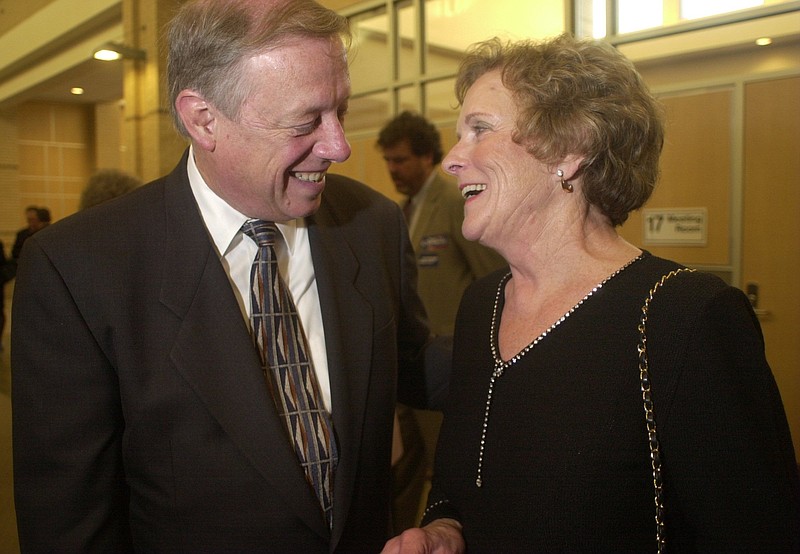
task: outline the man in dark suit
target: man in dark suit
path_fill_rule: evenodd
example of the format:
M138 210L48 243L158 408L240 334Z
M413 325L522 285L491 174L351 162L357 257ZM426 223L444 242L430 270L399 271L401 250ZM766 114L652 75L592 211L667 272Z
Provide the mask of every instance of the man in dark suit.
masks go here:
M351 153L341 126L350 91L344 46L347 20L309 0L205 1L185 3L169 28L168 82L177 127L192 143L173 173L101 206L71 216L28 239L21 257L13 307L12 351L15 500L22 551L339 552L379 552L390 532L390 463L393 411L396 399L418 404L436 398L446 385L446 375L425 372L425 368L449 368L449 360L431 343L422 305L416 293L414 258L401 211L394 203L355 181L326 174L332 163L344 161ZM329 524L299 462L262 370L262 360L249 331L248 274L257 246L239 229L253 217L279 224L278 262L300 315L325 409L331 416L338 459L333 480L333 518Z

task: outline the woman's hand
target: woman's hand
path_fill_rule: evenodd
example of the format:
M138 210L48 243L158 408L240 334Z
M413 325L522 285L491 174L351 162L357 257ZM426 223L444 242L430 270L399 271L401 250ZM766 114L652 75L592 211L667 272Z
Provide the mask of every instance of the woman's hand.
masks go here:
M381 554L463 554L465 550L465 543L461 532L462 526L457 520L443 518L435 520L422 528L412 528L393 538L387 542Z

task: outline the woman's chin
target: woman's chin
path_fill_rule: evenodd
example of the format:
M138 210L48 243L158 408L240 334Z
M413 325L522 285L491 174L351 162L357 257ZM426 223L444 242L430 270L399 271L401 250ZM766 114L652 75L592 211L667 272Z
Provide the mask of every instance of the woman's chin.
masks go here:
M482 229L478 229L477 227L472 225L468 225L466 218L462 226L462 234L464 238L470 241L477 242L479 241L482 235Z

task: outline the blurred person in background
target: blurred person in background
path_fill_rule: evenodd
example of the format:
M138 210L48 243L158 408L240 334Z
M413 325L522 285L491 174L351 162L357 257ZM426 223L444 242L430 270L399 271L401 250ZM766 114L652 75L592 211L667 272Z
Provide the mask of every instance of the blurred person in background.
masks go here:
M120 170L116 169L101 169L94 173L89 180L81 195L79 209L82 210L97 205L101 204L109 200L130 192L142 184L140 180L136 177Z
M396 190L406 197L403 206L418 267L418 290L426 309L433 333L452 336L457 311L463 292L473 281L505 265L504 260L495 252L479 243L465 239L461 230L464 217L464 200L454 181L438 171L443 155L440 133L434 125L421 115L405 111L388 122L380 131L377 142ZM441 420L441 412L415 410L400 404L397 411L398 434L396 438L395 454L401 454L393 467L394 485L394 523L396 532L417 525L425 487L432 471L433 453Z

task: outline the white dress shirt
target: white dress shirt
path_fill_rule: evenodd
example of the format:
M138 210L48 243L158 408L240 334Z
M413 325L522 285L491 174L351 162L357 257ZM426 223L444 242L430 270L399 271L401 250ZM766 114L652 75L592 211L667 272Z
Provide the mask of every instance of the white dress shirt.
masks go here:
M284 241L278 240L275 246L280 272L294 301L309 344L313 365L318 381L325 409L331 412L331 394L323 323L309 241L305 219L276 224ZM233 208L209 188L198 170L190 147L187 167L190 185L207 229L223 266L227 273L244 319L250 329L250 269L259 247L240 230L248 218Z

